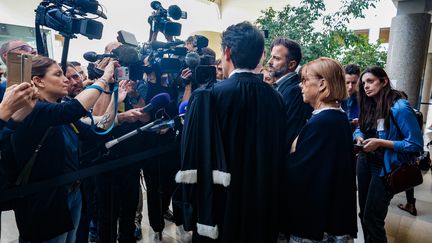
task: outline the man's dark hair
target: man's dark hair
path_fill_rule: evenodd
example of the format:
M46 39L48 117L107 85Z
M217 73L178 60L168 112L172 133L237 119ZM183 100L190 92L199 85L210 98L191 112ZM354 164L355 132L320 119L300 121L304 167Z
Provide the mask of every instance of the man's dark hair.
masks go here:
M286 57L287 61L291 61L292 60L296 61L297 65L296 64L296 69L298 65L299 65L302 58L302 54L301 47L298 43L292 40L285 38L279 37L272 41L271 50L272 50L274 46L282 45L283 46L287 49L288 49L288 54Z
M246 21L241 23L234 25L229 26L222 34L222 49L229 48L231 49L231 58L235 68L254 69L258 64L262 56L264 48L264 38L263 33L249 22Z
M193 37L195 36L189 36L186 40L185 42L188 43L194 43L195 38Z
M69 61L71 62L67 62L73 65L74 67L77 66L82 66L80 65L82 64L77 61Z
M361 71L359 65L355 64L349 64L345 66L345 74L351 75L355 75L360 76Z

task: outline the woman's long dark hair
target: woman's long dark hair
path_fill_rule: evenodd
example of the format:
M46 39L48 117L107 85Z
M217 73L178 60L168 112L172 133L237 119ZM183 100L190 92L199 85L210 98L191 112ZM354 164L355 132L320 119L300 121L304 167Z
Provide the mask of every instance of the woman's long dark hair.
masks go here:
M390 111L391 107L395 101L402 98L406 100L406 96L402 92L392 89L389 78L387 74L383 68L376 66L370 66L364 70L360 76L359 81L359 90L358 94L360 107L359 124L361 132L364 132L372 130L376 130L377 124L377 120L383 118L385 119L385 129L389 129L390 117ZM368 97L365 92L364 87L362 80L365 73L370 73L376 77L381 81L379 82L385 82L387 79L388 84L382 88L378 95L378 100L372 97Z

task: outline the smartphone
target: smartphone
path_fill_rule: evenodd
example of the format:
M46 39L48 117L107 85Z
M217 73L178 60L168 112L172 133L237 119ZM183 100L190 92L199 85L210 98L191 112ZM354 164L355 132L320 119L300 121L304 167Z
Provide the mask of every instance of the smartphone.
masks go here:
M14 53L11 52L7 54L7 87L11 86L15 84L19 84L23 82L30 82L31 80L32 62L32 55L28 54L24 54Z
M365 145L359 144L354 144L354 152L357 153L363 151L363 146Z
M127 80L129 80L129 68L127 67L119 67L115 69L115 77L116 81Z

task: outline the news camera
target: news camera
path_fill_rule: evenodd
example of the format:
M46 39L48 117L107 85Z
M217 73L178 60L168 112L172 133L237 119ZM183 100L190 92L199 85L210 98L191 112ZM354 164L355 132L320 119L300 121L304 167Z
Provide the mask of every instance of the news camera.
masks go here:
M87 17L87 14L93 14L106 19L105 14L99 10L99 3L95 0L43 0L39 5L35 11L36 13L36 19L35 21L36 25L40 25L48 27L58 31L64 36L74 38L77 33L85 36L90 39L100 39L102 35L103 27L102 23Z

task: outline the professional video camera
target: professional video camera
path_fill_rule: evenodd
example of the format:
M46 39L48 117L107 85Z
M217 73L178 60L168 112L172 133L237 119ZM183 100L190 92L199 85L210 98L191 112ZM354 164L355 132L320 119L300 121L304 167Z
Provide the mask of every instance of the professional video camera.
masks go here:
M152 14L148 19L148 23L150 24L150 33L149 42L156 40L157 34L158 32L162 32L168 40L173 36L179 36L181 33L181 24L179 23L173 22L170 18L174 20L179 20L180 18L185 19L187 18L187 13L181 10L177 5L173 5L169 6L168 10L162 7L161 3L157 1L151 1L151 7L155 10Z
M87 17L87 14L90 13L106 19L105 14L99 10L99 3L95 0L43 0L36 9L36 24L46 26L58 31L65 36L74 37L74 34L81 34L91 39L100 39L102 35L103 24Z
M61 63L64 73L66 70L66 66L70 38L76 38L76 34L81 34L90 39L101 39L103 28L103 24L91 18L87 18L87 14L92 14L106 19L105 15L99 8L100 4L95 0L42 0L36 10L35 24L36 28L36 40L38 52L41 55L48 56L48 52L43 40L42 34L40 30L40 26L46 26L60 32L59 33L64 37L64 43Z

